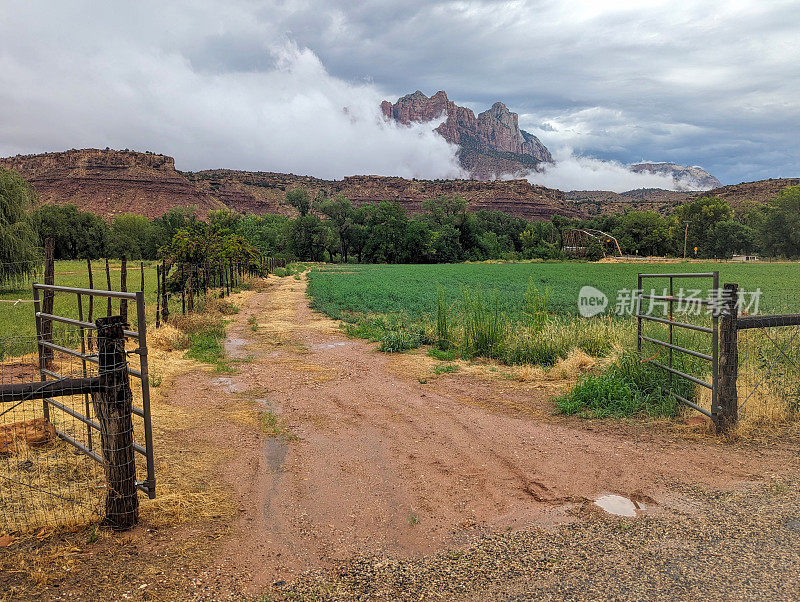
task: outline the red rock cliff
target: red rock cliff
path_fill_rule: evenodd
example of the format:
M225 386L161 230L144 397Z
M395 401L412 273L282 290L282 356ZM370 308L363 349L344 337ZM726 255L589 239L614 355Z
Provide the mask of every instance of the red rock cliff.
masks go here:
M420 90L399 99L396 103L382 101L381 108L385 117L407 125L413 122L425 122L447 116L435 130L449 142L459 145L461 163L474 179L490 179L505 174L521 175L544 162L552 162L552 157L544 145L534 136L520 129L517 114L510 112L503 103L497 102L489 109L475 116L472 110L457 105L449 99L444 91L440 91L429 98Z

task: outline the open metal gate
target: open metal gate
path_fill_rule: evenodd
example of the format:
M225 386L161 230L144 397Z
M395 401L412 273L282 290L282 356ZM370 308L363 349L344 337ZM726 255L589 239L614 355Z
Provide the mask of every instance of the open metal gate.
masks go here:
M92 346L92 336L97 329L97 324L84 320L83 299L98 297L108 299L109 315L111 310L111 299L118 299L127 312L127 302L136 303L136 330L123 330L125 339L134 342L135 348L125 350L126 356L139 356L139 368L127 366L127 374L140 380L142 407L132 406L132 414L140 419L143 441L139 442L133 441L133 451L145 459L145 477L137 480L135 485L150 498L155 498L156 490L151 415L144 293L77 288L35 283L33 289L40 376L43 383L52 380L62 380L65 376L56 371L53 360L54 354L62 354L80 359L84 378L89 375L88 364L100 365L99 353L86 348ZM83 412L50 396L43 399L43 415L49 422L53 410L61 411L86 425L85 439L80 441L66 432L56 430L57 436L99 463L104 464L104 458L99 454L93 433L101 434L101 426L92 414L92 406L88 392L84 396ZM53 296L57 293L75 295L77 299L78 320L53 313ZM78 329L79 341L75 348L53 343L53 322ZM43 311L41 293L44 298L44 307L51 311Z
M720 410L718 399L719 361L719 320L724 305L719 285L719 273L715 271L702 273L639 274L636 299L637 337L637 348L640 358L668 372L670 376L670 387L669 394L680 402L702 413L717 423ZM711 394L711 411L707 410L691 400L673 390L673 377L684 379L709 390ZM711 376L710 381L688 373L675 366L676 354L682 354L708 363ZM705 352L677 344L675 339L676 328L701 334L709 339L709 351ZM685 295L682 286L676 295L675 282L684 282L688 279L705 280L707 296ZM666 328L665 337L648 336L643 333L644 323L660 324ZM702 323L692 323L688 317L675 320L675 314L690 315L686 308L692 308L697 314L711 316ZM668 280L658 295L653 287L647 295L643 288L645 282ZM652 357L644 357L643 346L645 342L656 346L660 350ZM658 304L662 310L662 316L652 315L653 304ZM666 363L657 360L661 350L668 350ZM647 311L643 308L643 301L650 301ZM693 291L703 291L702 287Z

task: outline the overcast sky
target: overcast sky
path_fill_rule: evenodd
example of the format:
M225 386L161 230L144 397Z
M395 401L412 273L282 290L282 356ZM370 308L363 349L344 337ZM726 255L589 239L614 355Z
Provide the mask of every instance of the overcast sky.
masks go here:
M626 187L629 182L582 181L581 172L603 170L601 160L628 163L649 160L702 166L725 183L800 175L800 2L773 0L749 1L491 1L459 2L316 0L196 2L48 2L0 0L0 155L92 147L128 148L173 154L180 169L222 167L292 172L327 177L364 173L426 177L461 176L453 148L423 125L408 129L382 122L377 103L419 89L430 95L443 88L457 102L480 112L499 99L520 115L520 126L535 134L565 163L574 166L564 187ZM609 178L625 171L610 162Z

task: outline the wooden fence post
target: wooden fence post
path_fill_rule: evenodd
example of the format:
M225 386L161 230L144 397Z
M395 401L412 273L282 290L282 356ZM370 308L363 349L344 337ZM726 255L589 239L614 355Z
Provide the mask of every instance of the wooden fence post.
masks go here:
M167 288L166 286L167 280L167 267L165 262L162 262L161 273L162 282L161 285L162 298L161 305L161 321L165 324L167 323L169 315Z
M120 292L127 292L127 258L123 255L121 259ZM128 314L127 299L120 299L120 314L126 324L128 323Z
M101 441L108 489L103 523L118 531L130 529L138 522L138 499L137 495L132 416L132 394L127 367L124 337L124 323L121 316L110 316L96 321L98 335L99 371L102 387L100 392L93 395L96 416L101 428Z
M47 238L45 241L45 258L44 285L54 285L54 238ZM45 289L43 297L42 312L48 314L53 314L54 306L54 291ZM52 331L53 327L52 320L44 318L41 322L41 334L42 340L52 343ZM43 347L42 352L42 360L43 368L48 369L52 369L53 354L53 350L47 347Z
M94 295L88 295L88 313L87 322L93 322L94 302ZM88 257L86 260L87 264L88 278L88 288L93 289L94 287L91 261ZM92 330L88 330L87 337L88 347L91 352L94 348L94 341L95 337L93 334Z
M105 266L107 285L107 290L110 291L112 290L109 261L107 257L105 260ZM108 296L107 311L107 317L112 315L112 298Z
M192 266L190 265L188 269L187 292L187 311L191 314L194 310L194 297L193 274L194 271Z
M738 395L737 388L738 366L738 284L725 284L722 293L722 304L719 331L719 355L718 390L717 395L719 410L717 414L716 428L718 433L725 433L732 429L738 423Z
M161 311L160 312L161 300L161 266L157 264L156 267L157 284L156 299L156 328L160 327Z

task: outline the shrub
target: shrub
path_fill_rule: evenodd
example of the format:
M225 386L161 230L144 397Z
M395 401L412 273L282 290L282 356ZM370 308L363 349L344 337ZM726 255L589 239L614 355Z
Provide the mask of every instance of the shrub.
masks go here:
M501 308L498 291L494 292L489 300L485 301L481 291L465 288L462 293L463 297L462 323L463 327L462 353L466 358L478 355L493 358L501 357L506 339L508 327L508 318Z
M571 391L560 397L556 401L558 409L562 414L601 418L608 417L625 417L640 414L652 416L675 416L678 402L668 394L670 384L667 373L663 370L642 361L633 353L627 353L599 374L592 374L582 377ZM675 392L690 399L694 391L692 385L684 379L673 379L672 386Z
M417 348L422 344L419 334L405 330L390 330L385 335L381 341L380 350L386 352L391 353L400 352L412 349Z

